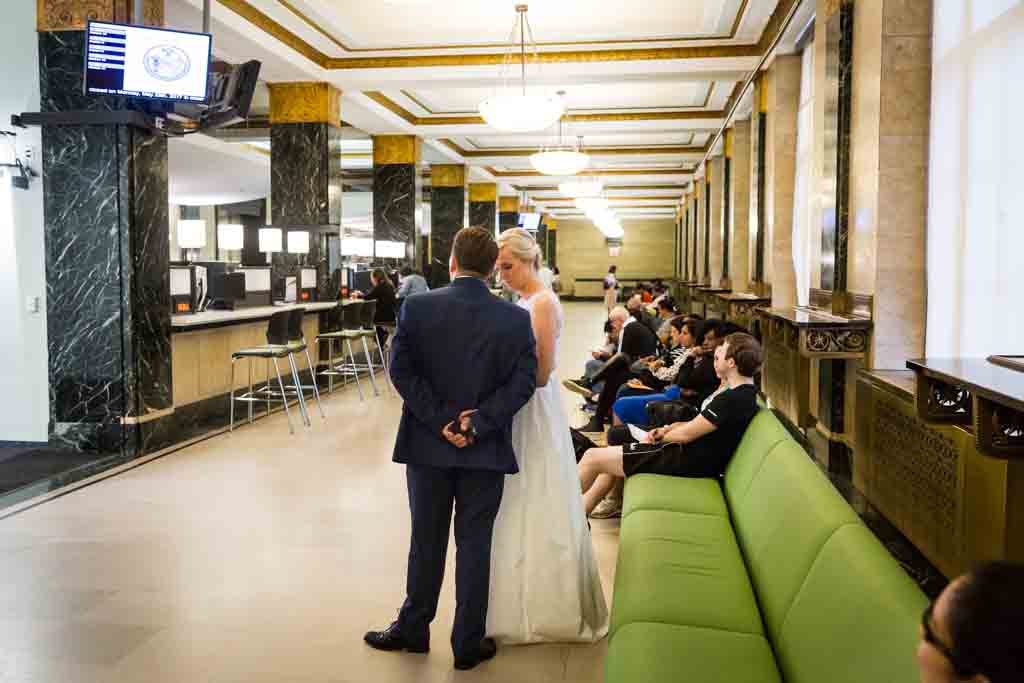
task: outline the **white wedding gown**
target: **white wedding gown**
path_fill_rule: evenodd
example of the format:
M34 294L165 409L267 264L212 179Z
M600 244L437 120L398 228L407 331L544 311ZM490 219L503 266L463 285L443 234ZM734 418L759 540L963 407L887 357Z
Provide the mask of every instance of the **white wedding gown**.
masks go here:
M590 642L604 638L608 629L608 611L600 583L584 509L567 416L561 399L559 383L553 372L547 385L539 388L514 419L512 437L520 473L505 477L503 496L493 535L487 634L503 644L550 642ZM532 304L540 297L552 297L557 305L556 351L564 320L556 294L544 290L518 303L532 313Z

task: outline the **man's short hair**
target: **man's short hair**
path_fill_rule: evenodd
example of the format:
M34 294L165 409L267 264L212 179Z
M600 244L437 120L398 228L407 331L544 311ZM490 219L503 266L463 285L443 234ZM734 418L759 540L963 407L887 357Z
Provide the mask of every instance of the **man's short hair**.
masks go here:
M729 334L725 341L726 345L725 359L731 359L735 361L738 373L745 377L753 377L759 370L763 362L763 354L761 346L753 336L742 332Z
M408 266L404 266L400 271L400 275L403 277L407 277L413 274L413 272L412 268Z
M499 250L493 235L489 230L476 226L471 226L458 231L455 236L452 249L459 271L486 277L492 273L497 259Z

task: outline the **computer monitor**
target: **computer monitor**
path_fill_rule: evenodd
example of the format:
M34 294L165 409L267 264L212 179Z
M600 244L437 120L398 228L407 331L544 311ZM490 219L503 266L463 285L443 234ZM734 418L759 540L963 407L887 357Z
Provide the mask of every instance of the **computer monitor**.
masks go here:
M539 228L541 218L541 214L537 213L520 213L518 217L518 227L535 233Z
M166 100L200 103L206 102L208 94L208 77L212 40L209 34L194 33L156 28L92 21L87 26L84 90L87 95L108 95L153 100Z
M246 281L244 273L231 273L210 275L209 298L228 303L232 303L245 299L246 295Z

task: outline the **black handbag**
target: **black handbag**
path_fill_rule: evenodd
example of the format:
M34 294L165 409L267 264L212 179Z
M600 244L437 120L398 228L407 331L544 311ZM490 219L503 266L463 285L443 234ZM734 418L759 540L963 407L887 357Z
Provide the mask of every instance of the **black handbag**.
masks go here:
M572 439L576 462L578 463L588 449L595 448L598 446L594 442L584 435L578 430L570 428L570 432Z
M646 404L646 410L648 417L648 423L652 428L666 426L678 422L690 421L699 415L699 411L690 403L679 400L665 400L661 401L651 401Z

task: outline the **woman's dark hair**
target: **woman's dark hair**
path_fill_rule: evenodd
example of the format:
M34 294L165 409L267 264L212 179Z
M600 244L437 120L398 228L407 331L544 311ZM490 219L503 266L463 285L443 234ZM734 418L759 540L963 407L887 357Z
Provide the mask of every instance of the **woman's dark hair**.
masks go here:
M707 319L700 322L700 331L699 335L702 344L707 334L714 332L717 338L723 336L721 333L721 329L722 321L717 319Z
M413 274L413 269L408 266L404 266L400 271L400 275L403 277L407 277Z
M1024 667L1024 640L1019 632L1024 621L1024 564L1001 561L980 564L963 577L951 596L947 623L961 678L967 678L976 674L984 674L993 683L1009 683L1020 680Z
M372 277L379 283L386 283L393 287L393 284L390 279L385 270L379 268L375 268L371 273Z
M675 301L669 297L667 297L658 302L658 308L675 313L677 311Z
M553 274L555 275L559 275L560 273L559 269L558 267L554 267L553 270Z
M615 265L611 265L609 268L608 272L611 273L616 273L617 271L617 266Z
M671 326L678 332L681 332L686 324L686 319L682 316L676 316L668 321ZM692 334L692 328L691 330L691 336Z

